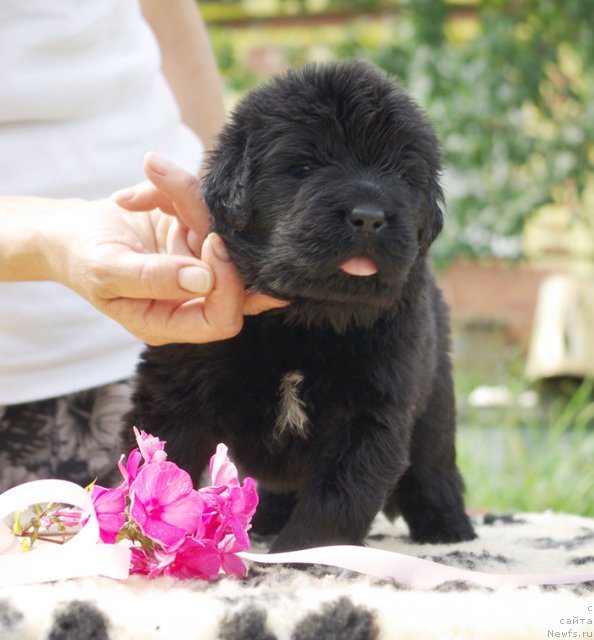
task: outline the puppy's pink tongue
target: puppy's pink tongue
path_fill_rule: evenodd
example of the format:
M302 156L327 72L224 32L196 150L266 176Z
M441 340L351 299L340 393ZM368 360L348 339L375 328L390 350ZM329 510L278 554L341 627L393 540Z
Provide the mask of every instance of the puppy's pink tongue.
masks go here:
M349 259L340 265L341 270L348 274L355 276L369 276L375 274L378 270L376 265L370 258L363 256L358 256Z

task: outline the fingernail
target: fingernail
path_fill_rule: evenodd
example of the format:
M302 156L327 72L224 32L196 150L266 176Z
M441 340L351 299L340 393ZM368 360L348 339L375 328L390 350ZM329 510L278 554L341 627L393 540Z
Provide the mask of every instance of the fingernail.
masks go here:
M180 268L178 275L178 282L181 288L192 293L207 293L212 289L213 283L213 279L212 274L207 270L199 267L189 266Z
M172 162L160 155L154 152L149 152L145 158L147 165L151 170L160 175L165 175L171 171L175 166Z
M211 244L213 250L217 258L225 262L229 262L230 258L229 254L224 242L220 236L215 233L211 233L208 237Z

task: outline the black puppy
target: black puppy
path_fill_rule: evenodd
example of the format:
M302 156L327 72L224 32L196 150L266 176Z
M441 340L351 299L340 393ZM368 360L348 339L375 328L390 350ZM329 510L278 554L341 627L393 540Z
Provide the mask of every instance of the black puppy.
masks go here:
M231 256L249 286L292 302L285 308L246 318L240 334L228 340L198 346L178 344L146 349L139 367L133 408L126 421L166 440L169 456L198 480L218 442L225 442L241 472L257 478L261 500L254 521L254 531L279 534L272 548L276 551L340 543L361 544L376 513L383 508L390 518L401 512L418 542L455 542L475 537L463 506L463 484L455 463L455 410L451 376L447 312L427 264L427 250L442 227L439 148L433 130L412 100L381 71L360 62L303 67L253 91L241 102L211 156L203 190L214 228L224 239Z

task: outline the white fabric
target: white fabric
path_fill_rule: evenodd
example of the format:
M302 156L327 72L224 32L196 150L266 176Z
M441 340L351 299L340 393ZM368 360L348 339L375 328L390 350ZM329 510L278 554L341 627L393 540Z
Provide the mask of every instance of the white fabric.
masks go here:
M61 480L51 479L28 482L12 488L0 495L0 587L12 586L100 575L121 579L128 578L131 559L130 541L121 541L115 544L102 544L100 540L100 526L91 495L78 484ZM507 573L484 572L458 567L407 554L366 546L339 545L312 548L282 553L238 553L239 557L251 562L262 564L317 564L357 572L372 577L394 580L402 585L419 589L436 588L448 583L463 582L494 589L512 586L585 584L594 581L594 573ZM70 505L88 515L79 530L63 545L52 545L42 542L31 552L10 543L11 531L3 520L26 506L53 503Z
M1 0L0 13L0 193L95 199L109 196L113 191L142 181L142 158L147 151L156 150L195 173L202 157L202 144L181 122L178 107L160 71L159 48L149 27L143 20L137 0ZM123 329L65 287L50 282L0 284L0 406L47 398L112 382L131 375L141 344Z
M0 586L11 586L17 584L31 584L89 576L107 576L116 579L128 578L131 558L131 548L121 544L102 544L100 540L100 530L97 516L90 493L75 483L54 479L28 482L13 488L0 495ZM88 515L83 525L73 537L63 545L55 545L41 542L38 548L26 553L23 549L6 548L6 534L13 535L2 520L27 506L51 502L62 503L75 507Z
M0 588L0 637L4 640L32 640L64 636L67 627L72 637L89 637L89 628L97 629L96 638L109 636L109 640L219 640L223 638L315 638L399 640L540 640L551 638L594 638L594 586L590 584L558 587L502 587L494 591L465 582L451 581L437 588L412 589L389 579L371 578L348 572L327 571L317 567L308 570L254 565L246 581L225 577L212 583L163 577L151 580L136 575L122 581L94 578ZM379 515L368 539L368 546L430 559L455 567L493 573L592 573L594 569L594 520L565 514L544 513L475 519L478 539L451 545L413 545L400 518L393 526ZM258 545L258 551L266 551L266 545Z

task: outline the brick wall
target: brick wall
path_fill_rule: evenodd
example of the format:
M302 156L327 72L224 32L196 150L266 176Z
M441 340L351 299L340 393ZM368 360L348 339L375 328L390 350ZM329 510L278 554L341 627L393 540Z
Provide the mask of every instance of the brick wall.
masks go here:
M481 323L496 323L504 327L507 338L511 341L526 345L529 341L539 285L548 272L534 269L525 264L509 265L497 262L472 262L460 261L454 263L448 270L439 275L438 279L450 308L453 322L458 325Z

